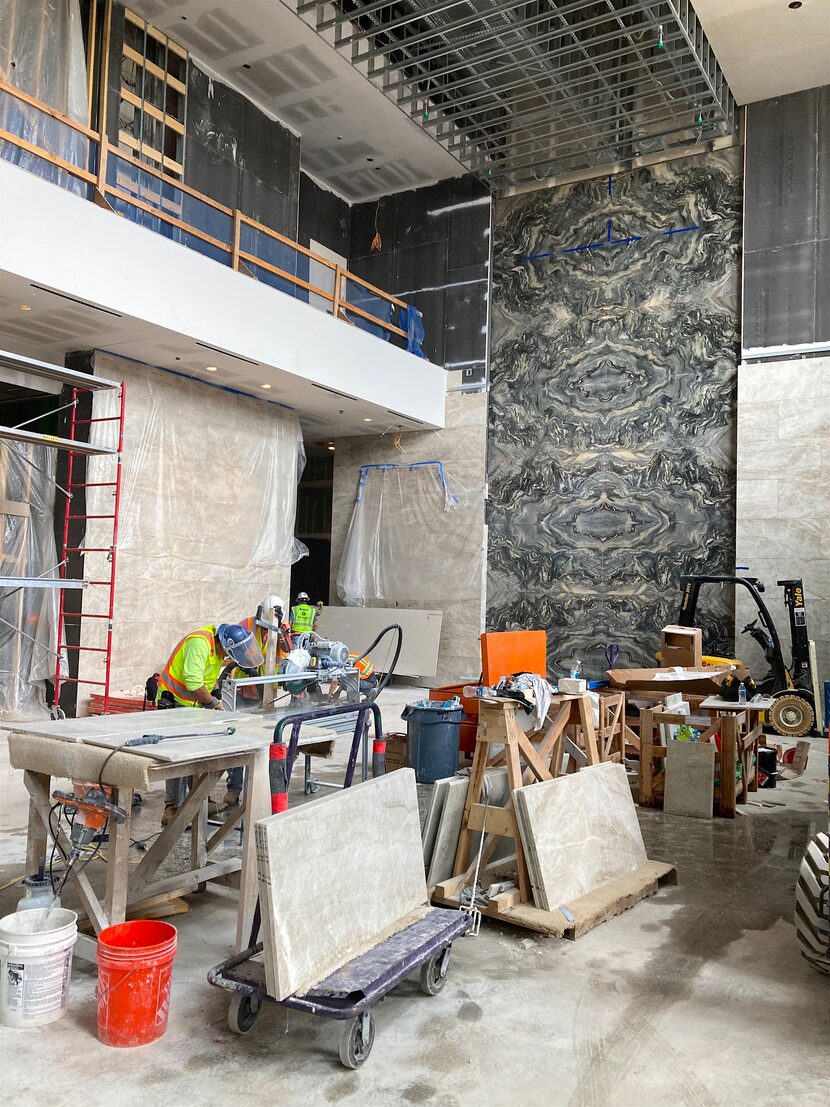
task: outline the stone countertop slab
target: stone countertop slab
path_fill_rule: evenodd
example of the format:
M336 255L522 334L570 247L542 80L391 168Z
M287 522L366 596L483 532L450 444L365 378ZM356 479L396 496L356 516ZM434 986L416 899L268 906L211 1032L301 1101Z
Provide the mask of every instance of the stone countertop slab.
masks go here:
M304 991L428 910L414 771L408 767L259 821L256 825L256 842L266 973L269 994L277 1000Z
M552 910L592 891L602 884L634 870L646 863L647 857L625 770L620 764L605 763L583 769L575 774L537 783L514 791L523 843L527 857L536 906L544 910Z

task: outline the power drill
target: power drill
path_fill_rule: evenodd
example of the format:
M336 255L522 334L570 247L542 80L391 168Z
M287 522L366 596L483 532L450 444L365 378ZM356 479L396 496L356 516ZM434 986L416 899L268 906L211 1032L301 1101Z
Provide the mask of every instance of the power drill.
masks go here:
M70 834L71 850L66 862L66 875L73 864L78 860L84 847L90 845L112 817L121 825L126 819L126 812L110 801L111 790L106 786L102 789L96 784L73 781L73 786L79 793L67 793L57 790L52 793L52 800L64 806L68 815L74 814Z

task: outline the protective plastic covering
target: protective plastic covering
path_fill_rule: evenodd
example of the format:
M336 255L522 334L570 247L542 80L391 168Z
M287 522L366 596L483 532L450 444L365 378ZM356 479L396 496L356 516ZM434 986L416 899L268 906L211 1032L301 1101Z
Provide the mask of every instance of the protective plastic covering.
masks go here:
M126 412L115 599L112 690L139 687L148 675L159 669L183 634L202 625L236 621L254 614L264 594L288 594L294 549L293 533L298 477L306 461L297 417L279 408L168 373L96 353L96 373L126 381ZM110 545L111 522L89 523L85 545L89 548ZM111 488L90 489L89 514L112 512ZM91 459L88 481L113 481L113 460L104 457ZM104 554L87 553L85 577L104 580L109 573ZM94 417L116 413L118 400L114 392L95 393ZM84 645L96 646L103 635L103 620L86 620ZM95 439L112 444L117 424L94 423ZM83 653L85 675L92 680L101 662L94 653ZM85 597L85 611L100 611L91 587Z
M480 596L483 552L481 524L483 489L468 491L450 476L439 461L409 465L370 465L361 467L358 493L337 578L337 592L347 606L363 606L374 600L402 603L427 600L435 601L437 597L472 598Z
M3 0L0 4L0 79L83 124L88 124L87 74L79 0ZM0 127L79 167L90 168L90 140L63 123L5 93L0 92ZM6 141L0 141L0 157L71 190L85 194L88 186L64 170Z
M0 495L5 502L0 517L3 544L0 548L0 573L5 576L58 577L53 521L55 487L52 481L57 459L56 451L45 447L0 441ZM47 714L44 681L54 679L58 594L54 589L12 589L0 586L0 717L11 719L35 718Z

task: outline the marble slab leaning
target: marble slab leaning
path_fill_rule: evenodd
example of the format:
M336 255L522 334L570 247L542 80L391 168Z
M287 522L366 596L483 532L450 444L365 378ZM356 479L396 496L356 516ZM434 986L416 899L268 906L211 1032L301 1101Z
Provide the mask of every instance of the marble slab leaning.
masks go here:
M269 995L277 999L304 992L349 961L428 912L415 773L407 767L258 821L255 830L266 978Z
M585 768L576 773L516 789L513 795L535 903L541 910L553 910L591 892L604 883L633 871L648 861L625 770L621 765L609 762Z

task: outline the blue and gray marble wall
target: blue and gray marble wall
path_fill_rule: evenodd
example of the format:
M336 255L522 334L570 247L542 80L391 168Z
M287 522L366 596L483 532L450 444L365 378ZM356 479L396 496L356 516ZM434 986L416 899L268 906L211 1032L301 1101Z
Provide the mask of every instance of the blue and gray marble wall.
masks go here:
M736 378L741 217L740 151L727 150L701 158L675 161L618 176L524 194L497 203L494 220L491 385L488 439L489 515L487 618L488 628L541 627L547 629L550 659L580 657L595 674L605 669L604 645L619 645L621 665L652 664L661 626L676 619L682 573L734 571ZM701 616L708 651L733 648L732 596L711 592Z

